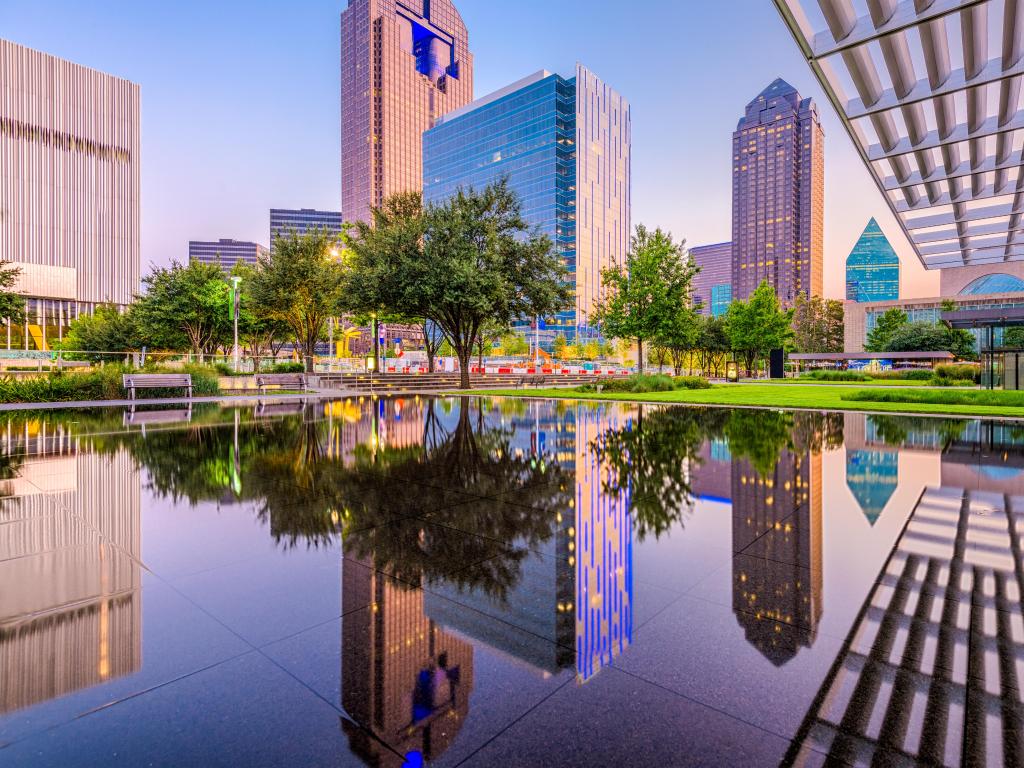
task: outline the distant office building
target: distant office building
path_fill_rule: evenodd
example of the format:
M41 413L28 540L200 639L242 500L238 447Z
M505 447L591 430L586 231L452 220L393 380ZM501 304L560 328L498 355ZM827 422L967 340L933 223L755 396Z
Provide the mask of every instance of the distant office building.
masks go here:
M874 218L872 217L846 260L846 298L850 301L860 302L881 301L896 301L899 297L900 264L898 256Z
M342 210L349 220L369 220L370 209L394 193L420 190L422 181L421 136L438 117L471 101L473 97L473 61L469 50L467 29L451 0L351 0L341 17L341 100Z
M625 99L579 64L574 77L567 79L543 70L437 120L435 127L423 134L424 200L437 203L448 198L460 187L480 188L505 176L521 200L526 221L550 237L568 269L575 291L574 305L547 323L547 342L558 332L570 340L596 333L588 322L601 289L601 270L624 261L630 242L630 107Z
M798 294L821 295L823 286L824 135L816 106L811 99L802 99L796 89L777 78L749 104L733 135L733 256L732 287L734 298L746 300L763 279L768 281L784 305L791 305Z
M732 297L732 242L695 247L689 250L690 258L700 270L693 282L693 295L695 302L700 304L702 314L716 316L724 314Z
M222 239L215 241L189 241L189 260L219 265L228 272L237 262L244 262L250 265L255 265L259 256L264 255L268 252L267 248L255 242L241 241L230 239Z
M279 235L293 230L298 234L302 235L313 229L322 228L333 234L341 234L343 219L341 212L322 211L311 209L270 209L270 236L268 242L272 245L275 238Z
M6 326L4 343L8 349L45 350L61 338L69 322L101 303L129 305L140 286L140 90L137 84L0 39L0 258L22 269L15 291L27 297L27 316L24 325Z

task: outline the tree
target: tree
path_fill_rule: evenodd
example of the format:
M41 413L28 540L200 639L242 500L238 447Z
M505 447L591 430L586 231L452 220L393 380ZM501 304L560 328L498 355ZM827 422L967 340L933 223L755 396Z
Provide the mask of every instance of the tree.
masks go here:
M656 342L667 350L670 357L675 375L679 375L688 355L694 350L698 336L699 322L699 316L691 304L687 302L679 305L666 317L656 338Z
M11 262L0 261L0 318L9 324L16 325L24 322L26 301L24 297L12 291L16 284L21 273L21 268L10 266Z
M697 322L697 337L695 343L697 361L703 376L719 376L731 347L726 324L725 317L701 316Z
M339 245L335 235L323 228L315 228L303 234L294 232L276 237L269 255L260 257L250 283L250 293L255 312L286 325L300 348L307 372L312 372L316 345L325 335L328 318L338 314L345 282L345 269L338 255Z
M98 305L92 314L82 314L70 324L59 346L63 350L96 353L123 353L130 350L138 350L141 346L140 337L133 312L122 313L114 305ZM109 359L109 355L99 354L90 354L81 356L91 360L98 361Z
M143 342L151 346L166 349L190 348L197 355L211 352L231 334L232 320L229 304L228 287L224 273L218 265L195 261L183 265L175 260L170 267L156 267L142 280L144 292L131 310Z
M879 352L888 351L889 341L896 330L908 322L908 317L906 313L897 307L892 307L882 314L876 321L875 326L869 333L866 340L865 349L870 352Z
M884 350L876 350L882 352L929 351L948 351L962 359L975 359L975 339L969 332L963 329L953 329L941 323L931 323L924 320L900 325L892 334Z
M1004 329L1002 347L1006 349L1016 349L1014 350L1024 349L1024 327L1017 326Z
M675 244L670 233L664 232L659 228L651 231L640 223L632 237L630 250L623 265L602 270L602 285L606 294L596 305L594 318L603 328L604 335L636 341L639 372L643 373L644 357L644 343L657 338L680 310L691 304L691 285L693 277L699 270L685 255L685 240Z
M726 321L731 348L743 357L747 376L751 375L757 361L768 355L771 350L784 347L791 334L790 323L790 313L782 309L774 290L766 281L762 281L747 301L735 300L731 303L726 315Z
M797 297L794 304L792 321L793 341L796 350L800 352L842 352L844 344L844 314L842 302L832 299L826 300L819 296L813 296L808 299L802 292Z
M419 194L410 193L393 197L372 212L372 224L357 224L349 244L353 254L352 297L362 307L377 306L408 315L425 317L436 323L451 344L460 362L462 388L470 388L469 360L481 328L489 321L506 327L517 319L536 316L545 317L567 306L571 298L564 265L548 237L532 232L523 217L521 203L504 179L481 190L461 189L446 202L423 210Z
M501 346L505 355L514 356L520 356L528 354L530 350L529 344L521 333L508 332L502 337Z
M554 359L565 359L568 347L568 342L564 334L559 333L554 337L552 350Z
M243 262L238 262L233 269L231 275L241 278L239 288L239 342L257 361L266 354L274 359L291 335L289 326L279 319L267 316L257 311L252 293L252 286L255 273L255 268Z

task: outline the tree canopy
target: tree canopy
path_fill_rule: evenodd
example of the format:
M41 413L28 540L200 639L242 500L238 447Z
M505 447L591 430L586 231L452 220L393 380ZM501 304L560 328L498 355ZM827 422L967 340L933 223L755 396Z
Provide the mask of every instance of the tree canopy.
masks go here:
M21 268L10 266L11 262L0 262L0 319L12 324L18 324L24 322L26 301L24 297L12 291L16 284L21 273Z
M734 300L730 305L726 317L727 332L732 349L743 358L748 377L754 369L757 361L767 356L771 350L783 348L791 335L790 321L791 312L783 310L773 289L766 281L762 281L746 301Z
M803 292L797 296L794 305L792 318L793 344L797 352L842 352L844 348L844 312L842 302L834 299L824 299L820 296L807 297Z
M390 199L374 213L371 224L356 224L349 245L353 254L352 296L358 306L428 318L439 327L452 346L460 362L461 385L468 389L470 359L474 346L487 322L506 328L517 318L550 315L570 304L572 295L563 261L547 236L533 232L523 217L521 203L504 179L479 190L461 189L444 203L423 208L418 195L406 194Z
M155 267L142 281L145 290L132 308L133 320L141 339L150 346L162 349L190 349L197 354L209 353L223 340L231 327L228 285L223 272L218 265L195 261L184 265L174 260L170 267Z
M345 284L345 269L338 239L326 229L316 228L301 234L294 231L275 238L269 255L261 256L250 281L248 291L255 313L287 325L302 353L307 372L312 372L316 344L325 337L328 319L338 314Z
M603 298L597 303L594 318L608 337L634 340L637 345L639 372L643 371L645 342L661 338L680 347L688 345L695 336L695 316L691 300L692 280L699 270L686 256L685 241L675 242L671 234L658 228L650 230L640 223L635 229L625 263L602 271Z

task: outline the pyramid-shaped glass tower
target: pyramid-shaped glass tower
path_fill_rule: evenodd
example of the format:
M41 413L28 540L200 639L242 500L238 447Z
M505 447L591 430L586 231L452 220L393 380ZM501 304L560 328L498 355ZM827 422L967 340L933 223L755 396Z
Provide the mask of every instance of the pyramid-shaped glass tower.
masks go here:
M846 260L846 300L861 302L894 301L899 298L899 283L900 269L898 256L874 218L872 217Z

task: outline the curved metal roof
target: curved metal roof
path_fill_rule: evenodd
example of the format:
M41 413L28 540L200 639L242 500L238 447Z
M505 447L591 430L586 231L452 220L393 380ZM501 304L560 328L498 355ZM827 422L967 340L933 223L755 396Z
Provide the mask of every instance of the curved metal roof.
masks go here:
M1024 260L1024 176L1021 171L1024 128L1021 81L1024 74L1024 0L816 0L773 0L926 269Z

